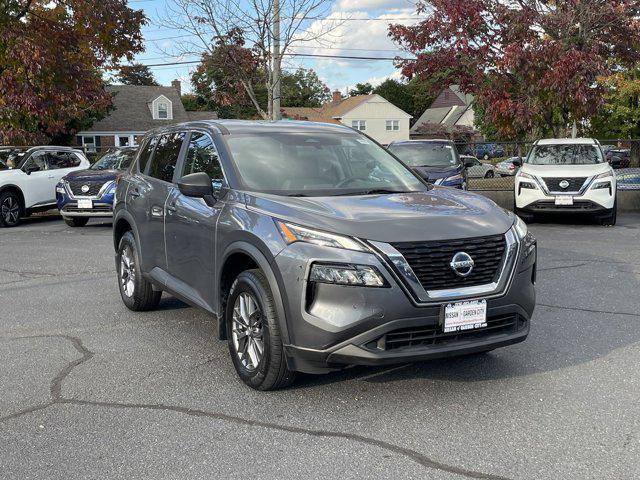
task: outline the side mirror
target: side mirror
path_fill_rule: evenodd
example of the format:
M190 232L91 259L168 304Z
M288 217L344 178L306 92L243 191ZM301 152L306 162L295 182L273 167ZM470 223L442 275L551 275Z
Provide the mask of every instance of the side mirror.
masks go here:
M470 168L474 166L475 164L474 160L472 159L465 159L464 161L464 165L466 168Z
M511 161L514 166L521 167L522 165L522 160L520 159L515 159Z
M24 172L28 175L29 175L34 172L40 171L40 167L34 164L32 164L25 167Z
M183 195L196 198L203 198L207 205L212 206L215 204L214 190L213 189L212 181L207 173L201 172L194 173L183 176L178 182L178 188Z

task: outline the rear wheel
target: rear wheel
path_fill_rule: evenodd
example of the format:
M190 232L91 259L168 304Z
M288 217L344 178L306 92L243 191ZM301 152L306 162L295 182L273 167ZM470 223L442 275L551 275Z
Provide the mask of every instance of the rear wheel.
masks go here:
M232 285L228 299L225 314L227 325L229 351L236 371L244 383L257 390L276 390L290 385L295 380L295 372L288 369L273 297L268 281L260 270L249 270L241 273Z
M70 218L64 218L65 223L69 226L72 227L82 227L86 226L90 218L86 217L72 217Z
M10 191L0 194L0 227L13 227L19 224L21 216L21 207L18 195L13 192Z
M120 242L116 258L116 264L119 288L122 299L127 308L134 311L145 311L154 309L158 304L160 300L162 292L154 290L151 283L143 277L140 267L141 263L139 254L132 231L128 231L123 236Z

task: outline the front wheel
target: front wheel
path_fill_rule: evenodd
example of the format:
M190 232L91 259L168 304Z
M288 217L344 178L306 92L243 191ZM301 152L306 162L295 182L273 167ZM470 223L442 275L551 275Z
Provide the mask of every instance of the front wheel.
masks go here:
M604 226L615 226L617 221L617 198L614 202L614 205L609 215L601 219L601 224Z
M69 226L72 227L82 227L86 226L90 218L86 217L72 217L70 218L64 218L65 223Z
M0 227L13 227L18 225L21 217L21 210L20 201L16 193L9 191L10 192L5 192L0 195Z
M123 236L120 242L116 258L116 264L119 288L122 299L126 307L134 311L145 311L154 309L158 304L160 300L162 292L154 290L151 283L143 277L140 266L141 265L139 252L132 232L128 231Z
M228 345L233 364L239 376L245 384L257 390L276 390L290 385L295 380L295 372L288 369L276 311L272 293L267 279L260 270L249 270L241 273L232 285L225 311L225 317L228 336Z

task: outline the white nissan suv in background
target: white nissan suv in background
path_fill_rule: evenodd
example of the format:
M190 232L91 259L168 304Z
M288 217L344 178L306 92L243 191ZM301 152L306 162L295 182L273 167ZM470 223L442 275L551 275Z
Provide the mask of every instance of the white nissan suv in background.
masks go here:
M56 199L56 185L64 176L73 171L88 168L90 163L81 151L67 147L43 146L31 148L0 147L0 227L12 227L17 225L21 218L35 212L57 208Z
M616 179L613 170L605 160L598 141L593 139L548 139L536 141L515 178L515 212L524 219L533 219L536 214L549 213L585 213L597 218L605 225L616 225Z

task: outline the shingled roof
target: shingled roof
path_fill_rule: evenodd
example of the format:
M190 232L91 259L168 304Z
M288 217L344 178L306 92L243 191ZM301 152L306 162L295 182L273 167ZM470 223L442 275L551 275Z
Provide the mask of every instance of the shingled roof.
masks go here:
M339 118L363 103L372 98L372 95L358 95L356 96L348 97L339 101L331 101L318 108L300 107L286 107L282 109L283 116L291 119L340 124Z
M194 120L205 119L217 119L217 112L187 112L182 103L178 90L174 87L156 86L111 85L106 87L106 91L112 96L113 108L106 117L95 122L86 132L143 132L161 126ZM165 97L172 103L173 119L153 119L151 106L153 101L161 96Z

